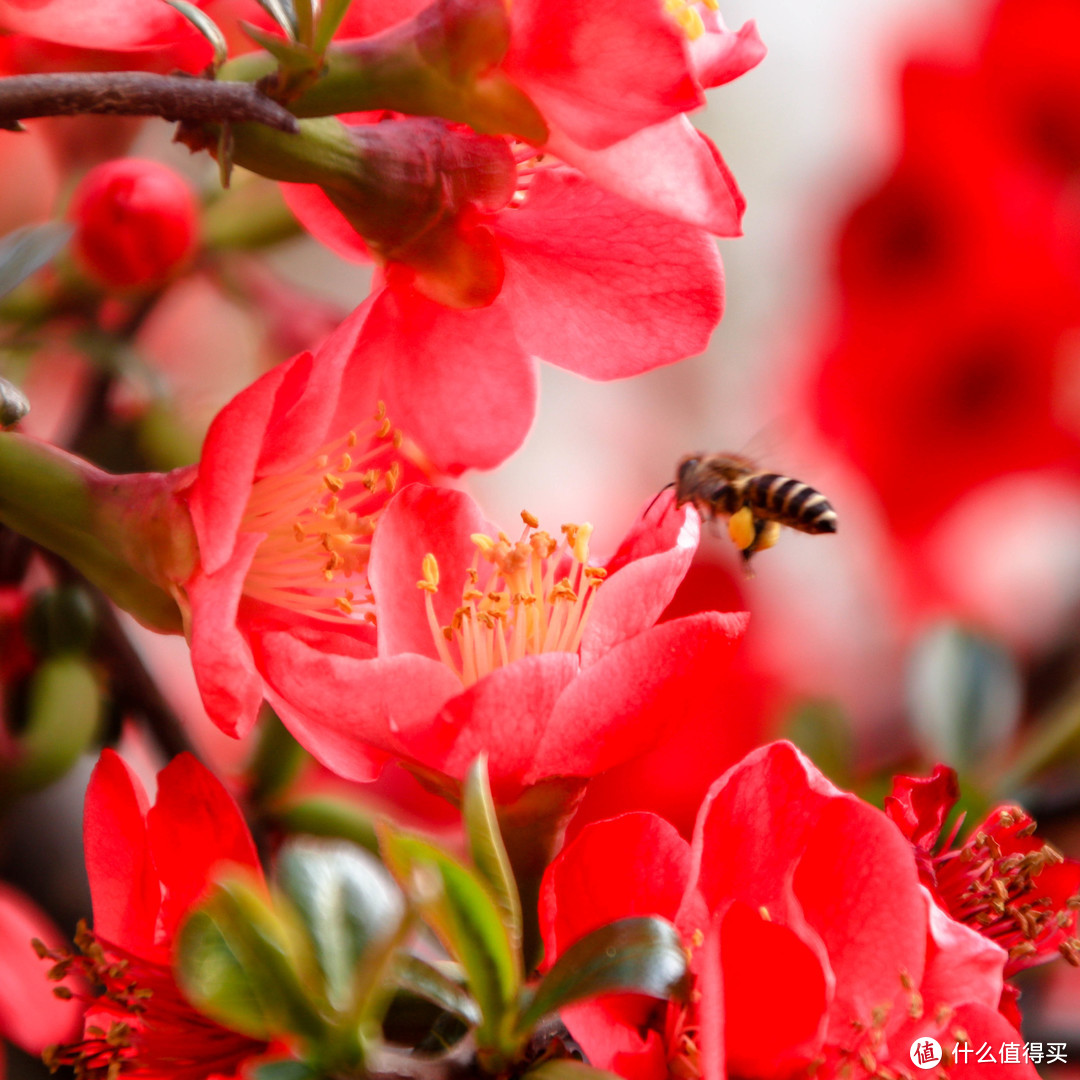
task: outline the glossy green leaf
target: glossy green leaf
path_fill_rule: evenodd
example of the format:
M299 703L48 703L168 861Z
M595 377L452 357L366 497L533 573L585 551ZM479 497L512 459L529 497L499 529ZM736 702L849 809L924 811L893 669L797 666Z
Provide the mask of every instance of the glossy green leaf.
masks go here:
M470 1026L475 1026L481 1022L481 1013L476 1003L464 988L432 965L413 955L402 955L397 959L395 967L396 981L400 987L438 1005L444 1010L453 1014Z
M574 1002L605 994L620 993L639 993L661 998L676 996L685 991L688 963L678 933L671 923L656 917L636 917L618 921L595 930L569 948L556 962L538 986L532 1000L519 1019L519 1033L527 1033L546 1015Z
M273 808L272 813L274 822L287 833L301 833L313 836L341 838L361 846L374 853L378 853L378 842L373 819L350 802L328 796L310 796Z
M483 1041L499 1029L502 1019L516 1000L520 986L517 961L498 906L485 883L477 874L437 847L418 838L383 829L380 833L385 862L429 925L465 971L468 988L479 1006L483 1020L477 1039Z
M486 756L482 754L472 765L465 781L462 810L470 854L475 867L487 883L498 906L521 972L522 910L517 887L500 831L488 778Z
M372 855L348 842L307 838L288 841L278 858L277 883L295 907L309 935L326 985L327 999L334 1008L342 1011L354 1009L363 980L358 978L361 967L378 963L378 954L396 937L405 916L404 897L387 872Z
M326 1026L317 1006L310 998L298 969L298 960L287 930L256 887L237 877L218 884L185 921L179 932L175 964L178 981L186 996L201 1010L227 1027L255 1036L294 1034L317 1042L326 1036Z
M214 56L213 66L215 70L223 65L228 58L228 45L223 32L214 20L204 11L188 0L164 0L187 19L204 37L212 45Z
M33 274L55 258L68 242L74 231L73 226L56 222L24 227L10 233L0 241L0 297L7 295Z

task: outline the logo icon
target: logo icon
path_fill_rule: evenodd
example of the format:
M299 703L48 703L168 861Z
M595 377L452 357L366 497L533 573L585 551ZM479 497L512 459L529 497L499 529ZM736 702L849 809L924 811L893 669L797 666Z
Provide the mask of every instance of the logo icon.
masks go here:
M942 1060L942 1049L940 1045L935 1039L927 1037L915 1040L912 1044L910 1050L910 1059L916 1067L926 1070L936 1067Z

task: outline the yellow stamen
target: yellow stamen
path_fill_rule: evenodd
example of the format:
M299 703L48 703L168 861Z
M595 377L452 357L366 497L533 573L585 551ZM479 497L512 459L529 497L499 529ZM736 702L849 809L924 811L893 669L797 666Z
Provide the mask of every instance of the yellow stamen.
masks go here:
M417 587L423 590L434 593L438 591L439 577L439 570L437 560L433 554L429 553L424 556L422 563L422 579L417 582Z

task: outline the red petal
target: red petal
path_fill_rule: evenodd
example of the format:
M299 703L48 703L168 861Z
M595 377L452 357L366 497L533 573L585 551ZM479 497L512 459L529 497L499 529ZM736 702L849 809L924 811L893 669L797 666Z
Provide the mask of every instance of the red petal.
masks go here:
M379 655L385 657L410 652L437 659L438 653L425 610L425 591L417 588L426 554L434 554L438 565L439 589L432 597L438 625L449 625L467 581L467 572L477 558L477 549L469 536L491 531L474 500L465 493L414 483L405 487L387 504L373 539L368 574L378 608Z
M517 315L501 298L490 306L467 310L447 309L415 293L385 288L375 296L357 350L357 363L376 365L384 373L383 394L393 421L418 443L439 470L456 473L468 467L491 468L499 464L523 443L536 411L538 389L535 365L516 337L511 318Z
M675 714L659 742L645 753L591 779L569 831L571 835L583 824L631 810L651 810L672 823L684 836L691 837L699 808L711 785L746 754L762 743L768 702L758 677L746 674L741 664L733 663L735 633L726 639L719 634L702 652L697 674L690 674L682 715ZM730 623L742 617L728 615Z
M852 1022L868 1023L874 1009L904 994L903 977L918 987L923 975L929 918L911 846L882 812L850 795L829 800L807 836L804 851L795 871L792 888L808 924L818 932L825 946L836 980L836 993L831 1012L830 1041L840 1041L850 1034Z
M540 922L544 938L546 962L550 964L565 949L586 934L610 922L635 915L654 915L673 920L678 910L690 873L690 846L669 823L652 813L631 813L587 826L574 841L566 846L545 872L540 895Z
M171 940L181 920L212 882L215 871L224 863L233 863L254 871L261 879L261 868L251 835L237 805L216 777L189 754L181 754L159 773L157 798L147 817L147 830L153 859L165 893L161 911L161 927L166 940Z
M152 862L146 826L147 798L141 784L133 772L115 752L103 750L87 787L83 823L85 858L93 906L95 932L106 940L144 958L160 959L162 951L154 946L156 922L161 900L160 884Z
M542 0L516 0L511 8L511 48L502 64L507 72L530 96L552 126L562 129L575 141L593 148L609 145L643 128L705 104L704 95L692 79L684 38L658 4L649 1L628 3L624 0L595 0L589 4L553 5Z
M1006 952L983 935L954 920L938 908L924 888L923 893L929 911L929 933L925 972L919 988L926 1012L931 1015L939 1004L953 1006L961 1002L981 1004L991 1009L997 1008L1001 996Z
M582 667L587 667L617 644L654 625L671 601L693 558L700 536L700 518L692 506L683 511L665 514L658 520L639 516L613 558L606 565L608 576L593 600L580 649Z
M519 792L520 786L553 776L589 775L550 763L544 749L559 727L555 717L567 687L575 685L580 666L576 654L554 652L524 657L489 673L445 705L440 716L440 740L446 748L441 752L436 743L414 743L414 755L451 775L462 779L479 753L487 752L489 773L497 796L507 801Z
M959 797L959 788L956 771L945 765L939 763L930 777L894 776L892 791L884 800L884 810L910 841L923 852L930 852L937 843L946 818Z
M690 54L698 81L708 89L731 81L758 65L766 54L766 48L761 39L754 21L748 21L736 32L728 31L720 21L718 14L709 12L705 16L707 32L690 43Z
M573 1005L560 1011L560 1015L574 1039L580 1043L592 1067L614 1072L625 1080L662 1080L667 1074L666 1049L662 1038L657 1031L649 1030L642 1035L636 1027L628 1023L619 1010L611 1007L611 999L600 999Z
M732 618L712 612L658 625L615 647L577 677L558 701L525 778L528 783L547 776L591 776L620 764L654 747L662 734L699 706L702 688L708 686L718 658L734 641Z
M603 380L632 376L704 351L723 309L723 279L719 255L711 238L699 228L682 224L623 199L570 172L542 172L534 177L524 206L495 219L506 268L503 301L512 314L514 331L525 352L586 376Z
M555 133L549 144L551 152L606 190L674 220L703 229L717 236L734 237L742 235L741 222L746 203L735 180L715 146L684 117L680 116L640 131L604 150L587 150Z
M256 671L250 647L238 624L238 612L244 583L255 550L264 538L258 534L243 533L239 537L231 560L212 575L199 572L187 583L186 590L191 609L190 624L191 659L198 687L208 715L227 734L242 738L253 726L263 699L262 681Z
M284 201L306 231L341 258L353 262L372 262L372 256L364 240L322 190L316 184L303 184L281 183L280 188Z
M145 0L50 0L27 3L20 0L4 0L0 5L0 24L6 29L48 41L89 49L116 50L136 49L149 44L172 42L195 36L195 32L187 21L169 7L145 3Z
M827 1020L831 981L816 954L790 927L765 920L759 912L742 903L734 903L727 911L720 924L720 950L724 991L723 1004L726 1068L731 1075L765 1078L790 1075L798 1067L807 1065L820 1048ZM700 1004L703 1012L715 1007L715 998L711 995Z
M783 916L790 904L788 881L825 806L843 795L791 743L776 742L751 753L712 786L701 808L694 834L695 885L711 909L728 901L740 899L754 907L765 906L779 923L793 921Z
M63 1001L53 996L52 989L59 984L45 979L49 964L38 958L30 943L36 937L53 949L63 944L61 934L45 914L20 892L4 884L0 885L0 1033L30 1054L39 1055L47 1046L76 1038L83 1010L78 1000Z
M432 729L442 706L462 689L459 679L440 662L410 653L371 660L324 651L319 642L309 643L290 633L265 634L261 642L260 666L273 697L286 704L279 715L300 743L331 770L346 779L365 781L376 778L387 753L411 758L413 743L422 748L436 739Z
M196 479L191 489L190 508L198 540L203 571L214 574L232 557L239 526L249 499L265 431L274 407L278 390L292 366L304 359L303 354L271 370L231 400L221 411L212 423L205 439Z

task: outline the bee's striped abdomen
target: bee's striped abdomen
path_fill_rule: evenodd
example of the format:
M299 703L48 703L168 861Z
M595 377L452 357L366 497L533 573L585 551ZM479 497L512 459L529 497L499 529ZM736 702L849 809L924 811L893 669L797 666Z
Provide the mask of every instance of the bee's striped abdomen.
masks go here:
M825 496L811 486L792 478L773 473L760 473L746 479L744 489L746 502L758 517L775 520L784 525L808 533L836 533L837 523L836 514Z

